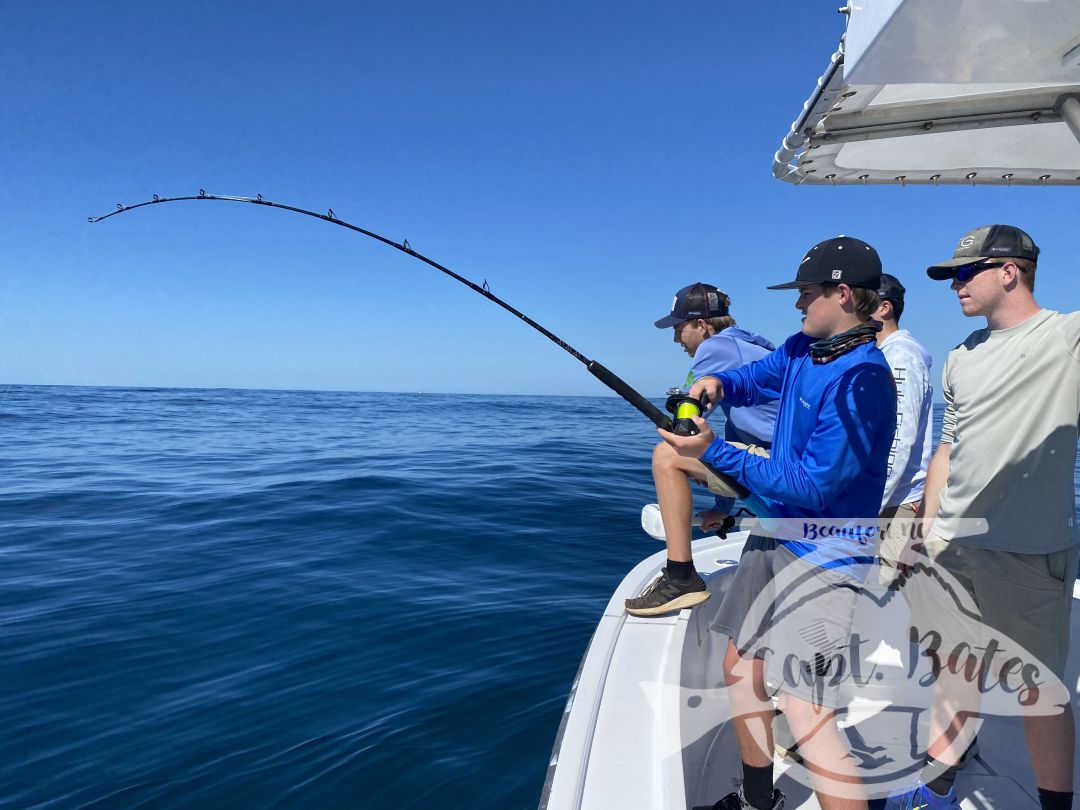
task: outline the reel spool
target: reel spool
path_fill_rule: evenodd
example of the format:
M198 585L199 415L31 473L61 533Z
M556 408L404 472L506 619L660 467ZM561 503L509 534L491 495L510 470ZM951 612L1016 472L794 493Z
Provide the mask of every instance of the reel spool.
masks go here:
M701 400L684 395L680 389L674 388L669 390L669 395L665 405L666 410L674 416L672 430L676 435L689 436L696 435L700 432L693 421L693 417L697 417L703 414L705 403Z

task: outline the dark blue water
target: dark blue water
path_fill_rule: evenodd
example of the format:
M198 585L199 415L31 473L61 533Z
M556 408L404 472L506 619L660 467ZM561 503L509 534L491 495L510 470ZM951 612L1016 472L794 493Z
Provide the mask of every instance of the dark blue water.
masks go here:
M639 531L640 506L654 499L647 457L656 436L642 417L618 399L9 386L0 390L0 435L5 471L0 493L0 807L349 807L535 807L569 684L609 594L633 564L661 547Z
M604 605L628 568L660 547L639 530L640 506L653 499L647 458L655 435L644 419L619 399L384 395L347 393L12 387L0 398L0 433L6 469L0 491L0 718L0 807L535 807L568 687Z

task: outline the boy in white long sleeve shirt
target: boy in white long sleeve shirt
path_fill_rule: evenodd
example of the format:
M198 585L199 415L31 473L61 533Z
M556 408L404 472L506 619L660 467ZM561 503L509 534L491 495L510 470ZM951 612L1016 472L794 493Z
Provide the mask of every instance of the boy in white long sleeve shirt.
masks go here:
M880 305L873 318L883 324L876 340L890 366L897 389L897 425L889 457L888 476L881 506L881 517L887 521L899 519L897 530L886 533L879 552L884 561L883 576L888 582L894 579L896 572L895 564L906 540L905 526L910 526L922 499L927 471L932 454L932 385L930 375L932 356L905 330L898 327L904 308L905 288L894 275L882 274L879 295Z

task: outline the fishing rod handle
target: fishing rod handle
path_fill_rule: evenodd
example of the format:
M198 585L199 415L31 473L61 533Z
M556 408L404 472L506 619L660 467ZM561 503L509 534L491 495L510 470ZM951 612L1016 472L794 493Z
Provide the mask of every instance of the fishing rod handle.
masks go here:
M595 377L637 409L654 423L657 427L671 431L672 423L669 417L619 377L595 360L590 360L586 367Z

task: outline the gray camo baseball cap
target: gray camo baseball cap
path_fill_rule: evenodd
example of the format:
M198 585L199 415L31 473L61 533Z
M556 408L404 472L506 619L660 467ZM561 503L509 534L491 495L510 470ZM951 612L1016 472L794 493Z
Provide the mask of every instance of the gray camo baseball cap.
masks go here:
M935 280L944 280L953 279L955 268L995 258L1019 258L1037 261L1039 249L1029 235L1017 227L1006 225L987 225L975 229L965 234L959 242L951 259L932 266L927 269L928 276Z

